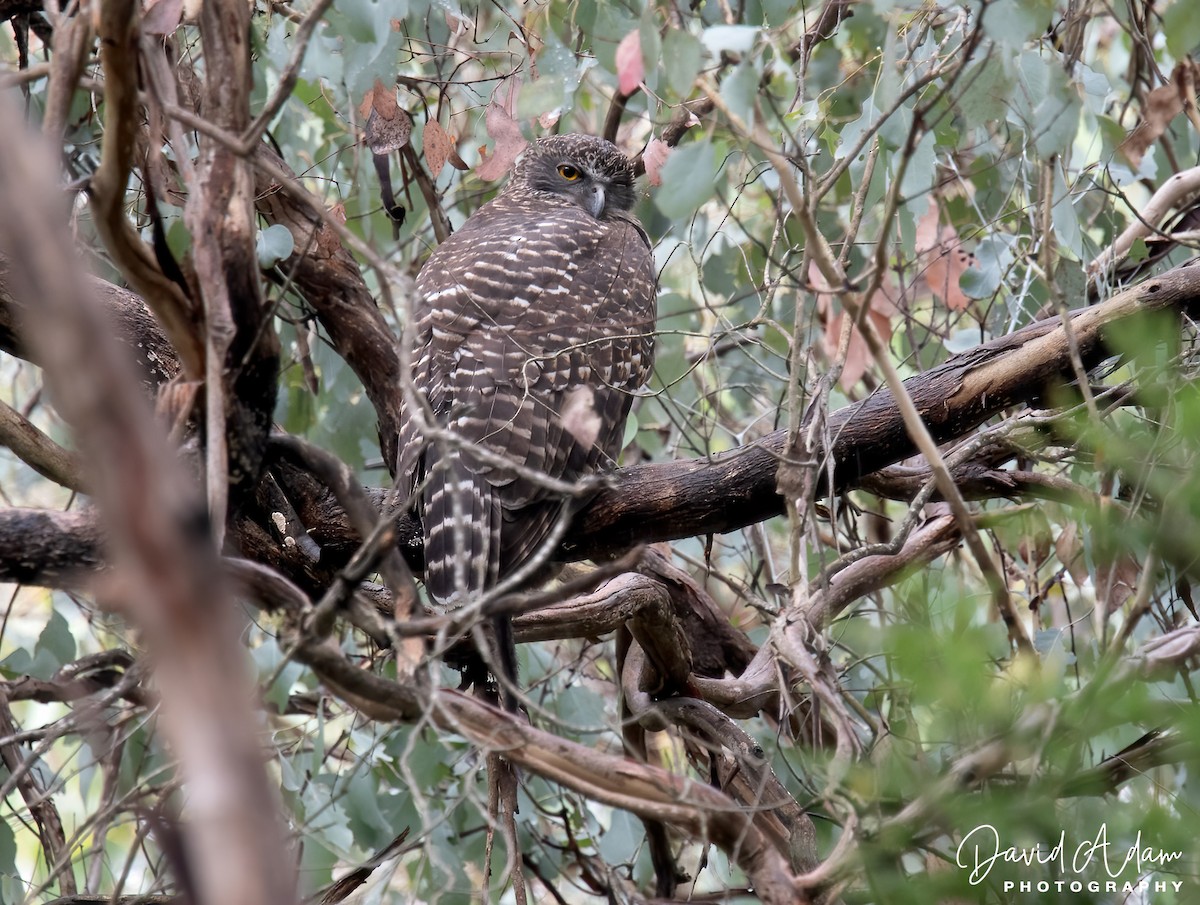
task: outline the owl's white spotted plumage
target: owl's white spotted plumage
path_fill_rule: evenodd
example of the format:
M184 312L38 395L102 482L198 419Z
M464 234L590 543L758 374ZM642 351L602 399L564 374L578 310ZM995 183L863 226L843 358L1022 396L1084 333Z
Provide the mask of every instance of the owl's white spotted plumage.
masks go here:
M656 280L649 240L630 212L634 199L632 168L627 158L606 140L582 135L542 138L522 153L506 186L433 253L417 277L413 374L416 390L427 399L437 425L453 433L459 444L421 437L414 419L406 419L400 443L403 477L414 491L423 527L427 588L438 601L463 601L494 585L534 555L563 511L564 497L531 479L472 454L477 447L564 482L614 466L634 393L646 383L652 365Z

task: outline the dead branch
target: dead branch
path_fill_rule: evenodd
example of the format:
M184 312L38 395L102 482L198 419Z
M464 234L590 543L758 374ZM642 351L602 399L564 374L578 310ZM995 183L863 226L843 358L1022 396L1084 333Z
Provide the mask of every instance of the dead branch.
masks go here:
M754 817L721 792L667 771L616 757L538 730L503 710L458 692L440 691L431 701L422 701L413 689L352 666L337 646L328 641L317 646L301 645L296 656L315 670L344 700L376 719L410 721L424 713L438 728L460 734L482 749L500 751L509 762L572 789L592 799L671 824L694 837L709 840L724 850L751 878L763 902L790 905L810 900L796 883L788 865L788 853L779 849L754 824Z

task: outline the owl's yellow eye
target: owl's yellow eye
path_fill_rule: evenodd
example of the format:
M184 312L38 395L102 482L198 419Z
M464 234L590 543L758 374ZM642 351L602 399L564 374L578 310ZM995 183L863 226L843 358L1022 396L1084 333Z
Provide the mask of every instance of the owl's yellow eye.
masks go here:
M581 176L580 170L568 164L561 164L556 168L559 175L569 182L577 181Z

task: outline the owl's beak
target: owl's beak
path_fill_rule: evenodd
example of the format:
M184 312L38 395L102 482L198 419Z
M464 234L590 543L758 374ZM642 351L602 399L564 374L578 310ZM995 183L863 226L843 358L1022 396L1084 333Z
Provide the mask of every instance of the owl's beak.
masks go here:
M593 185L590 192L585 199L585 207L594 217L599 218L604 208L606 199L604 186L598 185Z

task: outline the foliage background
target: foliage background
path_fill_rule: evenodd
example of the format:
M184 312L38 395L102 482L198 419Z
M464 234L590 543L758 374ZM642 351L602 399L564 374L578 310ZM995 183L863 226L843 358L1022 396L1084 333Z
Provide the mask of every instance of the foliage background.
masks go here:
M429 173L448 218L456 226L497 189L475 173L487 148L500 155L506 118L528 139L555 129L602 133L622 78L643 86L627 98L615 140L632 154L692 118L637 205L660 267L660 336L655 382L631 419L624 464L717 454L876 392L885 379L861 334L843 336L842 290L823 273L785 182L792 178L903 377L957 353L1191 256L1191 198L1180 199L1159 235L1138 239L1115 267L1103 256L1161 185L1200 164L1193 53L1200 44L1200 19L1189 0L1119 4L1046 0L934 3L649 2L494 3L334 1L308 42L294 90L270 126L270 138L310 192L390 264L400 299L436 239L426 197L390 156L406 217L397 229L384 211L363 130L375 84L388 86L411 117L414 152L433 121L450 131L469 170ZM1004 880L1062 879L1052 866L998 865L980 886L955 864L957 844L971 828L990 823L1014 847L1092 840L1106 827L1114 869L1134 840L1182 859L1120 871L1120 881L1182 880L1180 893L1066 892L1065 901L1190 901L1198 896L1194 755L1200 724L1187 658L1149 674L1131 654L1171 631L1192 626L1198 417L1190 323L1131 329L1128 357L1113 362L1103 385L1144 388L1117 405L1096 380L1093 396L1044 400L1066 416L1010 412L993 435L1018 439L1013 468L1054 479L1057 492L980 501L972 509L1034 645L1018 655L975 561L962 550L900 573L829 623L819 646L833 697L789 682L782 709L740 721L788 791L813 817L836 889L855 902L1044 901L1044 893L1005 889ZM466 740L425 727L378 724L328 695L311 670L283 658L272 618L252 611L243 634L260 681L273 775L282 790L306 895L409 831L398 852L376 876L371 901L468 902L483 882L487 790L483 759ZM3 745L20 744L67 828L69 863L49 864L26 801L7 783L0 832L0 902L48 902L69 870L79 889L105 895L173 891L173 880L145 815L161 799L184 801L152 707L116 701L81 732L67 704L15 701ZM848 555L934 512L859 490L729 534L676 541L669 552L755 642ZM654 892L654 869L637 819L525 773L517 825L535 900L639 900ZM258 250L287 356L275 420L352 464L365 482L385 485L371 403L288 282L289 239L263 223ZM49 680L81 656L140 647L136 633L88 594L10 586L0 644L2 675ZM538 724L602 750L621 752L612 640L586 638L521 647L522 673ZM254 105L264 105L280 85L306 5L253 3ZM105 103L94 60L72 104L62 157L66 183L86 179L97 167ZM692 895L750 899L745 876L717 849L680 836L673 846ZM32 364L4 356L2 399L65 444L71 442ZM75 507L79 500L7 456L0 460L0 487L6 506ZM706 782L702 758L676 730L652 735L650 759ZM78 193L71 223L88 267L119 281L94 230L86 195ZM815 744L782 717L814 693L839 730ZM1096 766L1151 733L1168 738L1117 782L1096 781ZM190 252L180 197L155 202L175 256ZM188 23L170 31L179 66L205 67L198 30ZM35 126L46 98L44 79L12 77ZM128 216L149 234L145 188L136 178L128 187ZM13 75L22 54L5 29L0 54ZM501 845L490 895L506 896ZM30 33L29 65L47 56L36 30ZM345 650L367 655L363 639L344 630ZM399 333L404 311L385 311ZM1108 879L1094 864L1081 879Z

